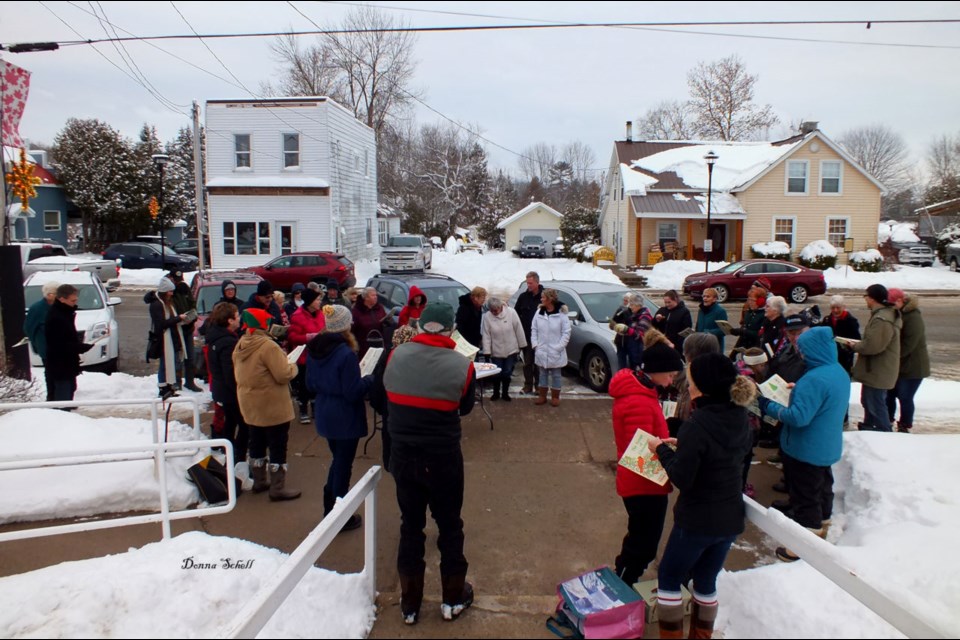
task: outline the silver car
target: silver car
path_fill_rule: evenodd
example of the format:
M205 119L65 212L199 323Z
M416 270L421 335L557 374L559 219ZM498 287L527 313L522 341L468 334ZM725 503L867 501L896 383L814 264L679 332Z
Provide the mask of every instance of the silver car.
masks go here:
M606 392L610 380L618 368L616 350L613 341L615 334L608 326L609 320L621 305L625 294L637 292L622 285L589 281L540 281L545 289L552 288L558 291L560 301L568 307L572 325L571 338L567 347L568 367L576 367L588 387L597 392ZM655 315L659 307L642 293L645 306ZM521 293L527 288L523 284L518 291L511 296L509 303L512 307Z

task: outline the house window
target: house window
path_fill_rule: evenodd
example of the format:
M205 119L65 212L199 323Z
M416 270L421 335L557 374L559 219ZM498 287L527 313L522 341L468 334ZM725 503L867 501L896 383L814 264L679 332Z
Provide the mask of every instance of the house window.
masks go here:
M60 211L43 211L44 231L61 231L61 224Z
M380 246L387 246L389 238L389 219L379 219L378 222L378 241Z
M295 133L293 134L283 134L283 155L284 169L296 169L300 167L300 135Z
M794 218L774 218L774 229L773 240L783 242L792 248L794 247L794 242L795 222Z
M235 165L237 169L247 169L251 168L251 134L235 134Z
M666 243L677 243L679 235L679 224L675 222L658 222L657 227L657 239L662 250L665 250Z
M792 161L788 163L788 177L787 192L793 194L806 194L808 191L807 187L809 162L805 161Z
M223 222L223 255L270 255L270 222Z
M820 192L823 194L841 194L842 163L838 161L823 161L821 164L821 187Z
M372 245L373 241L373 222L369 217L366 221L366 245Z
M842 249L844 246L845 240L848 235L848 228L849 222L847 218L829 218L827 222L827 239L835 248Z

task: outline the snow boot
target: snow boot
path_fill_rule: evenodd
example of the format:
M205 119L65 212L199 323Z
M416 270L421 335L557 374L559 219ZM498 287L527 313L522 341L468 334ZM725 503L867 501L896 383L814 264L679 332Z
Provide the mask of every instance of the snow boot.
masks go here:
M901 421L897 422L897 427L896 431L900 433L911 433L912 424L905 424Z
M474 593L472 585L465 581L465 574L447 576L441 576L443 599L441 606L441 613L444 620L449 621L457 619L464 611L472 605L474 598Z
M269 496L271 501L281 501L297 499L301 496L301 491L293 489L285 489L285 479L287 471L287 464L270 464L270 477Z
M551 389L551 406L556 407L560 406L560 397L561 389Z
M199 387L191 377L187 377L184 386L185 389L196 393L200 393L204 391L201 387Z
M168 384L163 386L159 387L158 397L165 401L173 397L178 397L179 395L173 386Z
M493 391L491 397L491 401L499 401L501 397L501 389L499 381L495 381Z
M800 559L800 557L784 546L776 548L776 557L783 562L790 563ZM821 538L824 539L826 538L827 527L821 522L821 527L818 529L807 527L808 531Z
M502 384L502 400L508 402L512 401L512 397L509 394L509 388L510 382L505 380Z
M400 601L401 613L405 624L410 625L415 625L418 621L423 598L424 584L424 574L412 575L400 574L401 597Z
M522 395L529 395L533 393L533 385L527 384L526 384L522 387L521 394Z
M310 418L308 404L302 402L299 406L299 420L300 424L310 424Z
M691 622L688 635L688 639L702 639L707 640L711 639L718 610L718 604L714 602L710 604L705 604L698 602L695 597L692 603L692 609Z
M683 638L683 628L684 608L682 604L665 604L658 600L656 605L659 622L660 639L679 639Z
M547 402L547 393L548 389L545 387L538 387L537 392L538 390L538 397L534 404L537 405L545 405Z
M254 482L252 490L255 493L260 493L270 488L270 483L267 479L267 475L266 458L260 458L258 459L250 459L249 464L252 478Z

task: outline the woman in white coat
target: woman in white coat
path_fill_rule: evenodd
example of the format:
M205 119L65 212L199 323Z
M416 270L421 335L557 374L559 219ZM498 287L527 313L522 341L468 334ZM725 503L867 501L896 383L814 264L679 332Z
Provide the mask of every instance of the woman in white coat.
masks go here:
M517 359L519 353L527 344L522 324L515 310L505 305L499 297L492 297L487 301L488 311L483 314L481 327L482 353L490 358L493 363L501 369L500 375L494 382L494 390L491 400L500 400L502 387L502 397L504 401L511 401L509 394L509 386Z
M551 406L559 406L561 385L561 370L567 363L566 348L571 336L571 327L567 312L567 307L559 302L557 290L553 289L545 289L542 294L540 306L533 319L531 335L531 345L535 351L535 362L540 372L539 377L538 398L534 404L541 405L546 404L547 389L551 391Z

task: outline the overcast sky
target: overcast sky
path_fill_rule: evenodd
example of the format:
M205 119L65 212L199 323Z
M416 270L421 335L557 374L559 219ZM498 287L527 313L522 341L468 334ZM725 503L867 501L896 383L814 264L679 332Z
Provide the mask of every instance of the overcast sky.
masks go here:
M419 34L415 83L428 105L459 122L479 125L487 138L517 153L538 142L584 141L596 152L598 168L607 165L614 140L624 138L624 125L662 100L686 98L686 73L698 63L737 54L759 79L756 100L773 105L783 124L817 119L826 135L836 138L849 128L878 123L887 124L904 137L918 163L935 136L960 133L960 24L927 25L819 26L698 27L687 29L726 35L709 35L620 28L573 29ZM417 26L503 24L501 19L423 12L427 10L472 13L542 21L607 22L719 20L937 19L960 18L959 2L844 2L774 3L732 2L409 2L373 3ZM30 96L19 132L25 137L49 144L69 117L99 118L132 138L145 121L157 126L162 139L170 140L189 118L166 107L87 45L40 53L2 54L5 59L32 72ZM178 2L98 2L111 23L138 36L191 33L172 3L199 33L304 30L315 28L286 2ZM64 22L85 38L105 37L89 2L45 2L60 20L38 2L0 2L0 43L81 39ZM126 50L159 93L187 113L192 100L250 98L248 93L144 43L126 43ZM265 38L206 41L227 67L253 91L277 69ZM229 81L225 69L198 41L163 41L155 45ZM351 7L338 3L297 1L294 5L322 26L337 22ZM733 37L729 34L823 40L941 45L945 48L915 48ZM487 144L493 166L516 169L516 155ZM414 115L419 123L434 122L439 116L419 106ZM104 43L98 50L122 67L118 51ZM789 134L784 125L770 133L773 137ZM415 7L421 11L400 11L397 7Z

